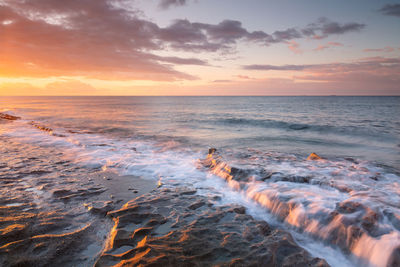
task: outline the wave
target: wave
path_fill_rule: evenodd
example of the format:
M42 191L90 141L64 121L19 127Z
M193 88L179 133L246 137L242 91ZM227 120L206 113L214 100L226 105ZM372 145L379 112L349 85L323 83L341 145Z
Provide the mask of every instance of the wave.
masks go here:
M383 129L387 126L379 125L366 125L365 123L359 126L351 125L346 125L342 126L338 125L316 124L299 123L276 120L266 119L230 118L221 118L210 122L219 125L244 126L258 127L272 129L280 129L290 131L302 131L315 132L327 134L337 134L341 135L374 137L381 138L384 134L390 139L389 131Z
M291 123L283 121L270 120L260 119L253 119L233 118L228 118L224 119L220 119L216 120L216 123L226 124L237 125L244 125L261 127L268 128L280 128L294 130L302 130L309 129L313 126L307 124L295 123Z
M193 151L190 147L170 140L148 140L134 138L117 138L99 133L71 132L38 123L31 125L27 121L19 120L10 125L6 125L7 131L2 133L21 142L56 148L62 151L65 156L77 164L92 168L139 176L149 179L159 180L166 186L189 185L199 189L199 193L206 195L213 190L229 201L245 203L247 207L260 206L294 231L302 233L342 249L345 254L354 254L356 265L365 265L388 266L395 261L400 245L400 190L399 177L366 161L354 160L332 160L308 161L295 155L267 153L261 151L249 150L246 157L236 157L234 153L230 159L226 160L224 155L211 149L204 160L205 153ZM239 195L243 195L251 201L249 203L241 199ZM219 187L219 179L214 176L222 177L223 186Z
M395 266L399 259L400 243L400 207L397 203L400 199L398 193L400 189L399 177L392 174L384 174L374 167L351 161L344 161L334 162L316 157L312 160L296 162L281 162L275 161L275 172L265 169L251 171L234 167L227 162L215 149L211 149L205 159L199 161L200 165L208 169L215 175L224 179L231 188L244 194L250 199L266 209L288 226L341 249L347 254L351 253L356 259L357 265L378 266Z

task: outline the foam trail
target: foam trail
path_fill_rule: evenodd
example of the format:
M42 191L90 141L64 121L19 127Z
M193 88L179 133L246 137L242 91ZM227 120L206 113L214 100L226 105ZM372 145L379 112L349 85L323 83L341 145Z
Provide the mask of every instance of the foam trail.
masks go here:
M381 266L395 266L399 259L400 238L399 229L399 208L396 204L399 199L398 189L399 185L397 175L384 173L382 170L373 166L362 167L344 162L333 162L326 160L308 162L304 161L293 170L284 172L284 168L291 169L287 161L275 175L269 175L265 178L258 176L262 173L266 174L265 170L259 173L242 171L232 167L213 149L201 164L210 169L212 173L224 179L232 189L242 192L249 198L253 200L273 214L276 218L292 228L298 230L326 243L337 246L346 253L352 253L360 265ZM332 173L341 174L342 178L332 177ZM395 203L388 205L388 195L391 195L389 203ZM380 171L378 178L375 171ZM294 176L299 173L305 176ZM320 178L325 172L325 177ZM326 178L330 174L330 179Z
M193 151L173 142L146 141L137 139L110 138L100 134L71 133L61 128L51 127L55 135L29 125L28 121L20 120L10 125L2 125L7 135L21 142L36 143L42 146L57 147L65 151L65 156L83 166L117 172L121 174L131 174L162 181L162 186L191 185L201 189L202 194L213 192L228 197L232 193L230 201L243 203L252 210L255 202L264 208L258 212L263 215L268 210L278 222L282 222L295 231L304 232L309 236L340 249L345 253L352 253L357 258L353 261L359 265L384 266L392 264L396 261L395 254L397 248L400 244L398 239L399 207L394 204L400 202L398 177L367 162L357 162L342 160L304 161L292 155L268 155L252 150L251 158L241 159L234 159L246 168L235 168L215 152L210 153L204 161L196 162L200 158L204 158L203 153ZM214 175L222 177L232 190L226 190L226 185L218 186ZM201 167L206 166L212 173L210 179L206 179L207 175ZM252 200L247 202L233 192L235 192ZM368 251L385 250L386 253L368 253ZM336 249L328 249L331 253L335 253ZM331 264L336 265L332 259Z

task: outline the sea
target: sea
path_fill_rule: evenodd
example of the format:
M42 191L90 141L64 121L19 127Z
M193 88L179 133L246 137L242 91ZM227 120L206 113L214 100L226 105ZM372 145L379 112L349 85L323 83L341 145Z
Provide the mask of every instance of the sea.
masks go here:
M352 96L237 96L155 97L123 96L103 97L0 97L0 112L22 118L11 122L0 120L0 179L4 183L14 177L41 175L41 184L31 184L26 180L0 193L10 195L9 209L17 205L10 200L28 196L39 206L46 207L49 187L73 172L78 177L94 171L110 171L122 175L139 176L170 187L189 186L198 189L198 194L219 193L222 205L232 203L245 206L248 213L292 234L298 244L315 256L323 258L332 266L386 266L400 257L400 97ZM202 160L216 156L212 166L202 166ZM67 206L56 206L59 213L66 212ZM46 168L50 161L59 167ZM319 158L306 159L314 152Z

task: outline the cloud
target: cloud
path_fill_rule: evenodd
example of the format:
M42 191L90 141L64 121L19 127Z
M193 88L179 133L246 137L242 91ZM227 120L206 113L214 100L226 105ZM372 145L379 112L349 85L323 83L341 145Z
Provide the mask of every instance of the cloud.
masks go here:
M186 19L177 20L166 28L160 29L158 33L161 40L168 42L173 49L189 51L195 52L202 51L214 52L220 50L230 50L238 41L246 41L255 43L266 46L277 43L291 43L295 52L300 52L300 49L294 49L296 45L294 39L319 36L320 39L325 38L332 34L344 34L350 32L359 31L366 26L364 24L352 23L341 24L336 22L333 22L325 18L320 18L317 22L310 24L304 29L289 28L285 30L279 30L269 34L263 31L249 31L244 27L240 21L232 20L224 20L217 24L212 24L191 22Z
M172 6L182 6L186 4L187 4L188 1L186 0L161 0L159 6L164 9L167 9Z
M395 48L387 46L388 47L380 48L369 48L362 50L365 52L384 52L389 53L395 51Z
M324 45L320 45L314 49L312 50L316 51L320 51L333 47L343 46L343 44L338 42L329 42Z
M232 82L232 80L228 80L220 79L221 80L217 80L211 81L214 83L228 83Z
M195 65L206 66L210 65L206 61L195 58L190 58L172 57L165 57L153 55L152 56L148 56L154 59L159 61L164 62L181 65Z
M379 9L379 10L381 13L385 15L392 16L400 17L400 4L388 4Z
M259 65L255 64L253 65L247 65L243 66L243 69L248 70L266 70L266 71L270 70L289 71L298 71L303 70L307 68L307 65L284 65L280 66L274 65Z
M132 1L120 0L71 0L67 1L47 0L2 0L0 7L2 41L0 53L0 75L10 77L38 77L81 76L100 79L172 81L179 80L193 80L198 78L193 75L175 70L174 65L209 65L206 61L194 58L183 58L175 56L157 56L156 52L163 51L173 53L182 50L188 52L231 52L239 41L250 42L266 46L276 43L286 43L298 38L303 38L317 34L325 37L331 34L341 34L362 29L363 24L351 23L342 24L323 19L309 25L304 29L289 28L269 34L263 31L248 31L239 20L224 20L216 24L193 22L186 20L177 20L166 27L161 27L155 23L144 18L141 11L137 9ZM163 1L167 6L183 4L187 1Z
M135 12L115 7L105 0L90 1L86 0L56 1L47 0L29 1L12 1L6 0L4 5L0 7L0 15L13 23L5 25L0 24L0 29L2 33L2 48L0 52L0 74L4 76L15 77L83 76L101 79L128 79L161 80L168 81L186 79L195 79L194 76L174 70L172 65L162 62L177 64L204 64L203 60L187 59L181 59L177 57L159 57L145 51L159 50L163 48L159 41L154 38L154 33L160 29L156 24L139 18ZM59 18L67 23L56 23Z
M337 95L400 95L400 89L398 80L386 80L381 78L375 79L375 76L369 77L366 75L351 73L351 74L339 76L337 80L302 80L298 77L288 78L268 78L253 80L232 81L231 83L215 83L213 86L191 87L190 94L215 95L243 95L247 96L252 95ZM182 90L182 94L186 94Z
M324 82L328 82L337 84L342 83L350 83L371 87L373 85L378 87L374 89L379 90L379 83L383 87L400 90L400 58L370 57L372 58L365 58L349 63L306 64L300 65L283 65L279 66L275 65L247 65L242 67L247 70L282 71L293 71L299 73L293 77L295 80L302 81Z
M303 29L302 28L302 33L306 36L316 39L322 39L327 37L330 35L344 34L350 32L357 32L362 30L367 25L353 22L347 23L342 24L337 22L331 21L327 18L323 17L317 20L317 22L312 23Z
M275 31L273 34L274 38L270 41L273 42L281 42L294 39L301 38L302 36L302 34L297 30L293 28L290 28L283 31Z
M273 42L274 38L272 36L261 31L256 31L250 32L242 26L241 21L229 20L225 20L217 24L212 24L191 22L185 18L180 20L176 20L169 26L158 31L158 35L160 39L168 43L174 49L196 52L199 51L214 52L220 50L228 50L239 41L242 40L267 45Z
M300 45L296 42L294 41L290 41L289 43L288 41L288 47L293 53L297 54L301 54L304 52L300 49Z
M236 75L236 77L241 79L248 80L252 80L255 79L246 75Z
M400 58L371 57L373 58L364 58L354 62L350 63L338 63L316 64L290 65L247 65L243 66L243 69L250 70L263 70L267 71L271 70L288 71L302 71L309 70L315 72L332 73L343 72L360 71L385 72L383 71L400 74Z

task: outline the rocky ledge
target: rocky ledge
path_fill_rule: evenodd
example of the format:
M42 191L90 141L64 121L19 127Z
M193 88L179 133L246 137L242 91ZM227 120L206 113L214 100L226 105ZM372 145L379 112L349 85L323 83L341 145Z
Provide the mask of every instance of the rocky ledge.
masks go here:
M108 212L107 216L113 217L115 224L104 250L95 265L100 266L232 266L329 266L324 260L312 257L307 251L297 245L289 233L272 227L264 221L259 221L247 214L244 207L235 205L223 206L217 205L219 196L199 196L194 189L182 188L170 189L166 188L156 190L130 201L118 210Z

